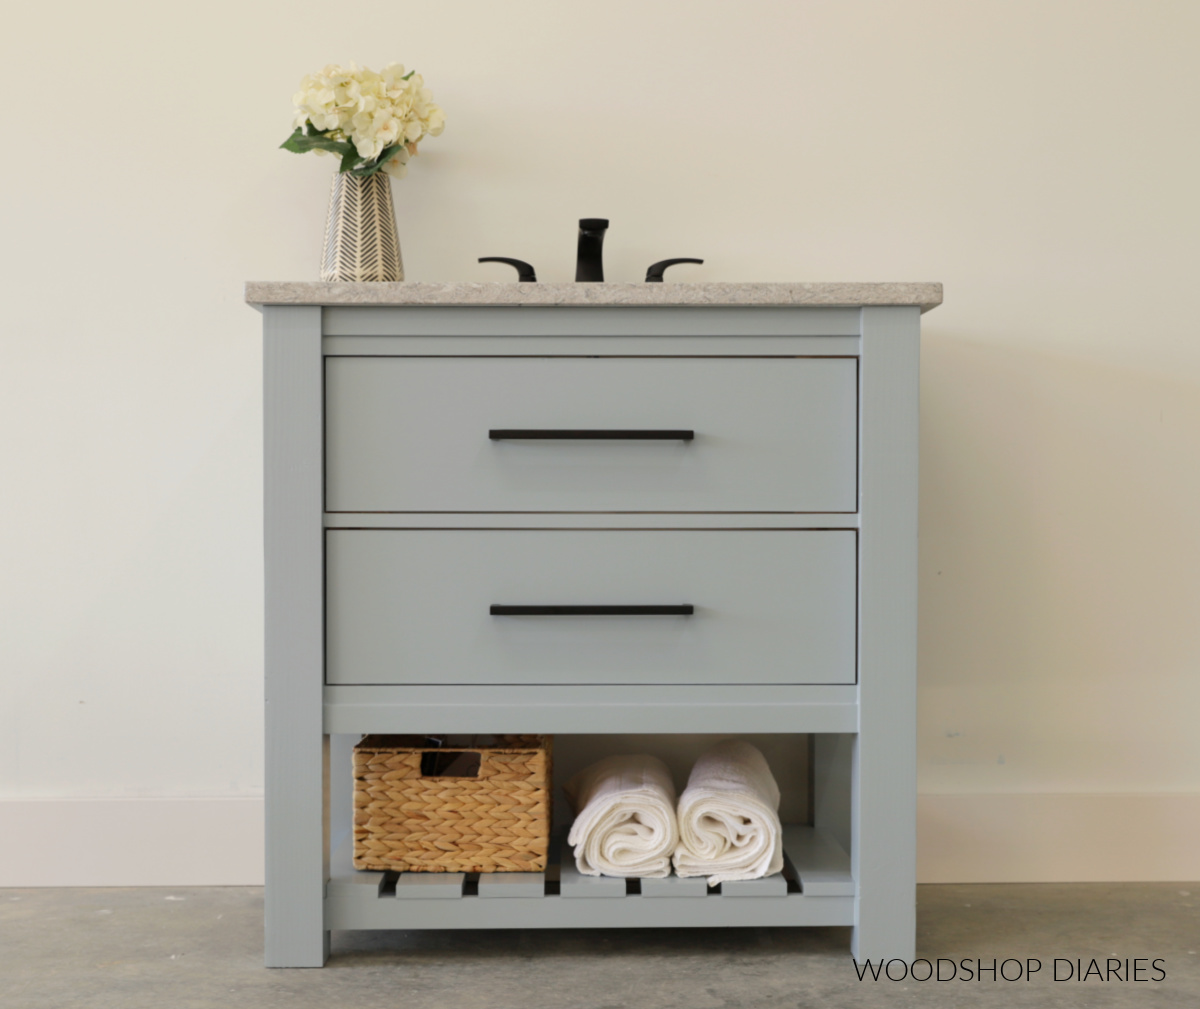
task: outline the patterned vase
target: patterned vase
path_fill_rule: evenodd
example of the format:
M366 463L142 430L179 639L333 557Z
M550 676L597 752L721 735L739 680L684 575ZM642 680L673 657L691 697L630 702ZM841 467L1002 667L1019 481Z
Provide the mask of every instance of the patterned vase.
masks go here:
M358 282L402 281L404 277L389 176L382 172L364 178L341 172L333 177L320 277L323 281Z

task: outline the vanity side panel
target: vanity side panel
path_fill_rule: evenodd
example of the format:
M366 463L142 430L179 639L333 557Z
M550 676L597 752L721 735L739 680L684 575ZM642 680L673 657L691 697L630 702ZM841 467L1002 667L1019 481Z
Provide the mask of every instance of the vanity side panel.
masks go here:
M915 944L917 575L919 380L919 310L915 308L863 308L863 348L861 361L859 599L859 730L852 759L852 869L858 887L857 916L851 951L859 961L882 957L912 960Z
M265 965L285 967L322 967L328 955L329 935L324 926L324 892L328 871L327 787L328 771L327 737L323 736L323 470L321 309L314 307L275 307L264 311L264 519L265 587L266 764Z

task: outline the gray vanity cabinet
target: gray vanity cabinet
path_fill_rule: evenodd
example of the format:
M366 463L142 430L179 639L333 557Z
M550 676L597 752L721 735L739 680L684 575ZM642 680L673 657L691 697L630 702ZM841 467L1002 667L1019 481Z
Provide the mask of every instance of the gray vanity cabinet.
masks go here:
M851 925L856 958L914 956L917 447L920 313L941 301L940 285L381 285L249 284L246 298L264 314L267 768L266 959L269 966L322 966L333 929L794 925ZM350 868L348 826L335 815L349 782L329 780L330 735L390 732L663 733L798 733L812 737L811 821L785 826L785 877L708 890L674 880L633 883L579 877L568 858L533 879L417 879ZM617 607L602 616L570 608Z

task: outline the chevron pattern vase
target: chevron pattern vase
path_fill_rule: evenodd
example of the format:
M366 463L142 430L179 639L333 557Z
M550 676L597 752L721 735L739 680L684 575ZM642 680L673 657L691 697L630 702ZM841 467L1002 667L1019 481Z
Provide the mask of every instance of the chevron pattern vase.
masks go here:
M382 172L363 178L344 173L334 175L331 193L320 276L323 281L344 282L373 282L402 281L404 277L389 176Z

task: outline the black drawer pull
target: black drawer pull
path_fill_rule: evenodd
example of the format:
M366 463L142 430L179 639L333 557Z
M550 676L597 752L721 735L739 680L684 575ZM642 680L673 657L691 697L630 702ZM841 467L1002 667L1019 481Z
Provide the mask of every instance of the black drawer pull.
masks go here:
M490 614L496 616L663 616L693 616L695 607L691 604L677 605L502 605L493 604L490 608Z
M696 433L692 430L588 429L491 429L488 436L492 440L670 440L693 441Z

